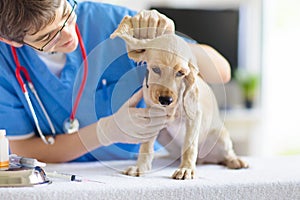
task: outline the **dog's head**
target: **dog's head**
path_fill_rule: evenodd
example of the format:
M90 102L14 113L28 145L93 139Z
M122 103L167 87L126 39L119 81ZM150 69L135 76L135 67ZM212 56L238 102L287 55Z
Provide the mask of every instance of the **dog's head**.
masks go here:
M143 87L144 99L149 106L161 106L172 109L176 108L178 104L183 102L185 110L189 117L192 117L194 111L191 108L190 104L198 98L195 98L197 91L195 91L196 87L193 87L198 72L195 66L195 60L188 44L181 38L173 34L163 35L153 39L137 39L133 37L133 32L131 29L130 17L125 17L115 32L111 36L111 38L120 37L126 41L129 57L139 63L147 62L147 71Z
M147 70L146 77L144 83L144 97L148 104L152 105L154 104L160 106L172 108L182 101L181 97L182 97L188 83L187 80L191 72L189 65L189 61L173 52L167 50L157 49L152 48L144 51L143 54L144 59L147 63Z

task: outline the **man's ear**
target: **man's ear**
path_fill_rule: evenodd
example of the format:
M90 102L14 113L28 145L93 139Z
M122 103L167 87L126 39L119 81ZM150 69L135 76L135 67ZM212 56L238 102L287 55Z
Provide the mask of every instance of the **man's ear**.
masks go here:
M12 46L17 47L22 47L23 45L23 44L13 41L5 39L5 38L0 37L0 41Z

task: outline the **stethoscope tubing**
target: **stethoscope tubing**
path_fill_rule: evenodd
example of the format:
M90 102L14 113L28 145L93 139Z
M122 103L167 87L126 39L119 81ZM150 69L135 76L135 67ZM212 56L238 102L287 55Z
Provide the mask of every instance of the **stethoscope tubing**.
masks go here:
M35 88L31 80L28 72L27 69L20 64L15 47L11 46L11 48L15 64L16 64L16 68L15 75L24 95L30 111L32 116L39 135L45 144L54 144L55 140L56 132L53 124ZM70 117L70 121L71 123L75 121L78 123L78 119L75 119L76 112L84 89L87 78L88 70L88 65L85 47L78 27L76 24L76 31L78 38L80 47L82 54L84 65L84 72L82 81L77 95L75 101ZM23 73L26 80L28 84L30 90L34 95L49 125L52 133L52 136L47 139L46 138L42 132L39 123L37 116L30 99L26 84L25 84L21 75L21 71ZM79 124L78 124L78 128L76 129L79 129ZM71 133L68 130L67 133Z
M28 85L30 89L34 95L36 99L42 110L43 114L44 114L49 125L53 136L55 136L56 132L53 124L43 104L40 98L39 97L39 96L32 83L33 82L29 82Z
M52 142L48 141L42 133L41 129L39 125L39 121L38 120L35 112L31 101L29 97L28 91L27 91L23 93L25 94L24 95L25 97L30 110L35 124L39 134L44 143L49 144ZM54 138L54 135L53 136Z
M86 82L88 73L88 62L86 52L84 45L79 29L77 25L76 26L76 32L78 36L78 39L81 51L84 64L84 69L83 78L74 104L70 117L70 121L72 122L75 118L76 113L83 91L85 87Z
M52 122L48 114L35 89L33 84L32 83L28 72L25 68L21 66L18 58L17 55L16 49L12 46L11 48L15 62L17 67L16 68L15 75L24 95L35 124L35 125L40 136L44 143L49 144L53 144L54 142L54 138L56 134L56 132ZM52 133L52 138L47 140L41 130L37 116L30 99L26 84L25 84L21 75L21 72L23 72L26 80L28 84L29 88L36 98L40 107L41 107L43 114L44 114L49 125Z

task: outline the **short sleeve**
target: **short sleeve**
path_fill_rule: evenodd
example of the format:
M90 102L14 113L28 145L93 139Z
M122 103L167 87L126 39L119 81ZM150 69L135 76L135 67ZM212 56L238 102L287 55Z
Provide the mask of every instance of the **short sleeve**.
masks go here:
M10 139L23 139L31 137L34 135L34 129L29 117L13 85L16 83L16 80L10 80L9 75L5 69L7 69L7 66L3 66L6 64L0 55L0 68L1 66L0 75L0 129L5 129L7 133L7 137Z

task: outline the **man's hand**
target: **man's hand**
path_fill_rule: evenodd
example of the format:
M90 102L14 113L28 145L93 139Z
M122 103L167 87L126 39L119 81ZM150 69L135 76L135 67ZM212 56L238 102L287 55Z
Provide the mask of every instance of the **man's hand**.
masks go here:
M132 25L134 30L134 37L140 39L152 39L161 35L166 34L170 34L175 32L175 26L173 21L164 15L155 10L143 10L131 18Z
M155 107L153 108L136 108L137 103L141 100L142 96L142 92L141 90L135 94L114 114L108 117L101 118L98 122L97 131L98 138L101 144L105 146L115 143L121 142L122 143L138 143L145 142L156 136L159 132L161 130L166 127L166 125L169 119L164 109Z

